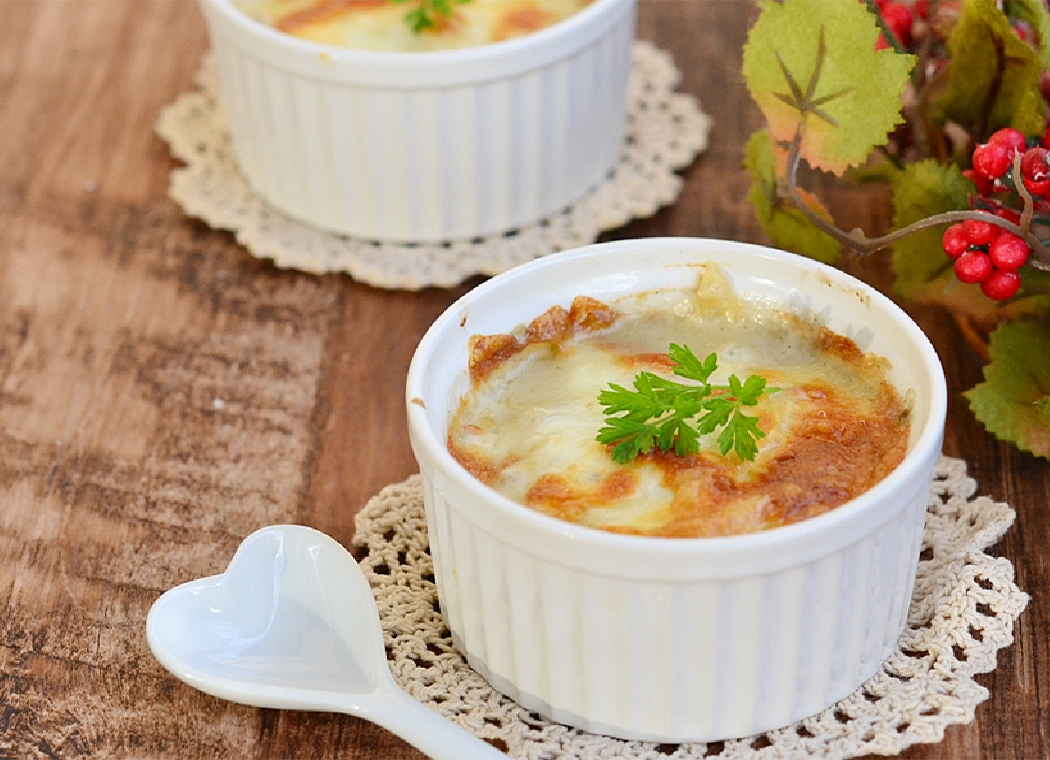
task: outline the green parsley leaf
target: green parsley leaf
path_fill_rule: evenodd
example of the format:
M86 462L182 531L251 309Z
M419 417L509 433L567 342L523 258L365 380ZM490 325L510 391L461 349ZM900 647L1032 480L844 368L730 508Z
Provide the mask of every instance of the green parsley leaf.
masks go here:
M716 397L705 402L704 407L708 412L699 420L698 431L703 435L709 434L728 422L735 407L734 403L726 397Z
M757 454L757 439L765 437L765 433L758 427L759 421L757 417L745 416L738 408L734 410L733 416L719 436L718 441L721 454L726 455L730 449L734 450L740 459L752 461Z
M417 35L426 30L438 27L439 23L438 19L445 20L450 18L454 14L455 5L467 3L471 0L392 0L392 2L400 3L413 2L413 7L404 15L404 21L411 29Z
M673 370L676 375L690 379L696 380L706 385L708 379L717 367L717 356L713 353L709 354L702 363L687 347L672 343L669 348L668 355L677 366Z
M743 382L735 375L730 375L728 386L713 386L707 382L717 368L717 356L713 352L701 361L687 346L671 343L667 354L675 364L674 374L700 384L689 385L667 379L648 371L639 372L633 383L633 391L613 382L598 394L606 419L596 438L598 442L612 446L611 455L614 461L625 464L655 448L683 456L698 453L700 437L724 427L718 438L720 452L724 457L732 449L740 458L753 461L757 453L757 440L766 435L758 426L760 419L741 413L741 406L755 406L763 394L780 390L766 387L766 380L758 375L751 375Z
M762 377L758 375L750 375L742 385L735 375L731 375L729 379L732 393L742 404L750 406L756 405L766 386L766 380Z

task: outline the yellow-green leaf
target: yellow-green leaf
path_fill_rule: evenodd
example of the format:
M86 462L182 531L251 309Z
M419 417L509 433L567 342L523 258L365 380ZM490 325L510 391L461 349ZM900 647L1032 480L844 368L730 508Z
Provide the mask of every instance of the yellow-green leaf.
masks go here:
M1050 337L1045 326L1032 322L1016 321L998 328L991 336L989 352L992 361L984 368L984 381L965 393L975 417L997 438L1014 443L1019 448L1050 459Z
M1012 127L1027 135L1041 135L1045 127L1044 106L1038 78L1042 67L1039 55L1017 36L1003 12L990 0L964 0L962 12L948 39L948 48L951 55L948 87L937 103L937 122L951 120L964 125L983 124L986 133L1005 127Z
M789 200L778 196L777 161L776 150L765 130L753 134L749 140L744 164L751 177L749 198L758 220L774 246L802 254L826 263L833 263L837 260L841 247L835 239L817 227L797 208ZM808 206L825 219L831 220L829 212L808 192L803 196Z
M837 174L863 162L875 147L886 144L890 132L903 121L900 114L902 94L915 60L914 56L876 49L879 31L874 18L862 3L852 0L765 0L744 49L743 72L750 92L766 119L774 141L789 142L803 121L802 156L811 166Z
M912 163L893 175L890 182L894 207L893 228L899 229L930 216L949 211L968 208L968 196L976 190L973 184L957 167L943 165L932 159ZM955 279L950 270L951 261L942 250L941 241L944 227L924 229L905 238L893 246L892 265L896 276L895 289L902 296L921 301L936 301L944 287ZM944 273L950 275L945 282Z
M1029 24L1035 32L1039 55L1044 69L1050 67L1050 12L1047 7L1046 0L1007 0L1003 9L1010 15L1023 20Z

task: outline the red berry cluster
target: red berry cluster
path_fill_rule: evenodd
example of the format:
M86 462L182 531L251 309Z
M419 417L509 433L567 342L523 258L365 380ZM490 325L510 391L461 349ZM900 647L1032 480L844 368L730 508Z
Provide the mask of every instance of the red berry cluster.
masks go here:
M1050 194L1050 169L1047 146L1050 142L1050 131L1043 137L1042 144L1028 147L1025 137L1017 130L1005 128L993 133L987 143L977 145L973 152L972 161L973 168L965 173L976 183L980 195L989 195L1005 187L1006 176L1013 165L1016 154L1021 153L1021 169L1023 184L1031 195L1042 198Z
M946 253L955 260L954 269L957 278L964 283L979 284L985 295L997 301L1012 297L1020 286L1020 277L1016 270L1026 262L1029 255L1029 246L1023 239L989 222L973 220L968 220L951 226L943 234L942 245Z
M1014 296L1020 285L1020 277L1016 271L1028 261L1030 247L1024 239L989 221L967 220L947 228L942 238L942 249L953 259L956 277L962 282L980 284L983 292L992 299L1001 300ZM1050 166L1047 149L1041 145L1030 145L1022 133L1006 127L992 134L986 143L980 144L973 151L971 168L963 172L975 183L984 211L1016 224L1020 223L1020 215L997 198L1013 193L1017 178L1010 173L1016 158L1020 154L1021 180L1026 190L1039 201L1050 195Z

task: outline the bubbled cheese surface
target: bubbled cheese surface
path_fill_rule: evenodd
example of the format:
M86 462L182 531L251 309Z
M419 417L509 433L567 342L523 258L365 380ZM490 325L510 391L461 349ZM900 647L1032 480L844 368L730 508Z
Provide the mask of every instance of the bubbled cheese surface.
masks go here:
M285 33L317 43L363 50L394 52L428 51L478 46L519 37L552 25L572 15L588 5L592 0L476 0L454 5L454 15L446 20L438 19L437 27L414 34L404 17L414 5L413 1L397 2L390 0L234 0L234 4L254 18Z
M908 437L907 413L900 396L886 379L886 361L861 352L852 342L799 317L764 304L742 300L716 293L653 293L612 304L617 316L610 326L546 340L522 341L517 351L476 377L451 422L448 445L454 456L477 477L508 497L540 511L580 524L619 532L669 536L708 536L747 533L799 521L831 509L873 486L902 460ZM645 369L678 381L664 357L670 342L686 344L701 358L715 351L720 367L710 382L724 384L731 372L742 379L755 372L780 389L744 411L759 417L766 436L758 441L759 454L752 463L718 453L717 432L701 439L701 453L687 457L658 452L622 466L612 460L608 447L594 440L605 419L597 396L611 382L630 388L637 373Z

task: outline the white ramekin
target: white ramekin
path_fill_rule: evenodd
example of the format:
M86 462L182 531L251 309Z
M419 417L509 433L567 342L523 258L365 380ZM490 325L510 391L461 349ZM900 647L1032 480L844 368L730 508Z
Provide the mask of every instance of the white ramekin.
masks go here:
M635 0L600 0L550 28L501 43L451 51L390 53L343 49L300 40L251 19L226 0L201 0L219 78L222 100L236 162L252 190L280 212L320 229L370 239L397 241L433 241L468 238L514 229L569 206L605 177L619 157L625 136L626 94L635 19Z
M709 741L745 736L785 725L826 708L870 678L892 650L905 624L920 548L932 471L940 453L946 409L945 377L935 351L916 324L885 296L842 272L798 256L753 245L713 240L660 238L594 245L540 259L494 278L463 296L438 318L419 344L406 379L409 431L423 481L430 542L442 611L457 646L492 685L529 709L573 726L618 737L666 742ZM617 535L562 522L508 500L479 483L450 456L445 443L449 417L467 386L467 336L507 332L556 304L567 306L579 294L608 299L653 288L694 286L700 262L718 262L739 291L769 295L824 320L829 327L890 360L892 381L914 400L911 442L905 460L875 488L829 513L801 523L756 534L721 538L673 539Z

